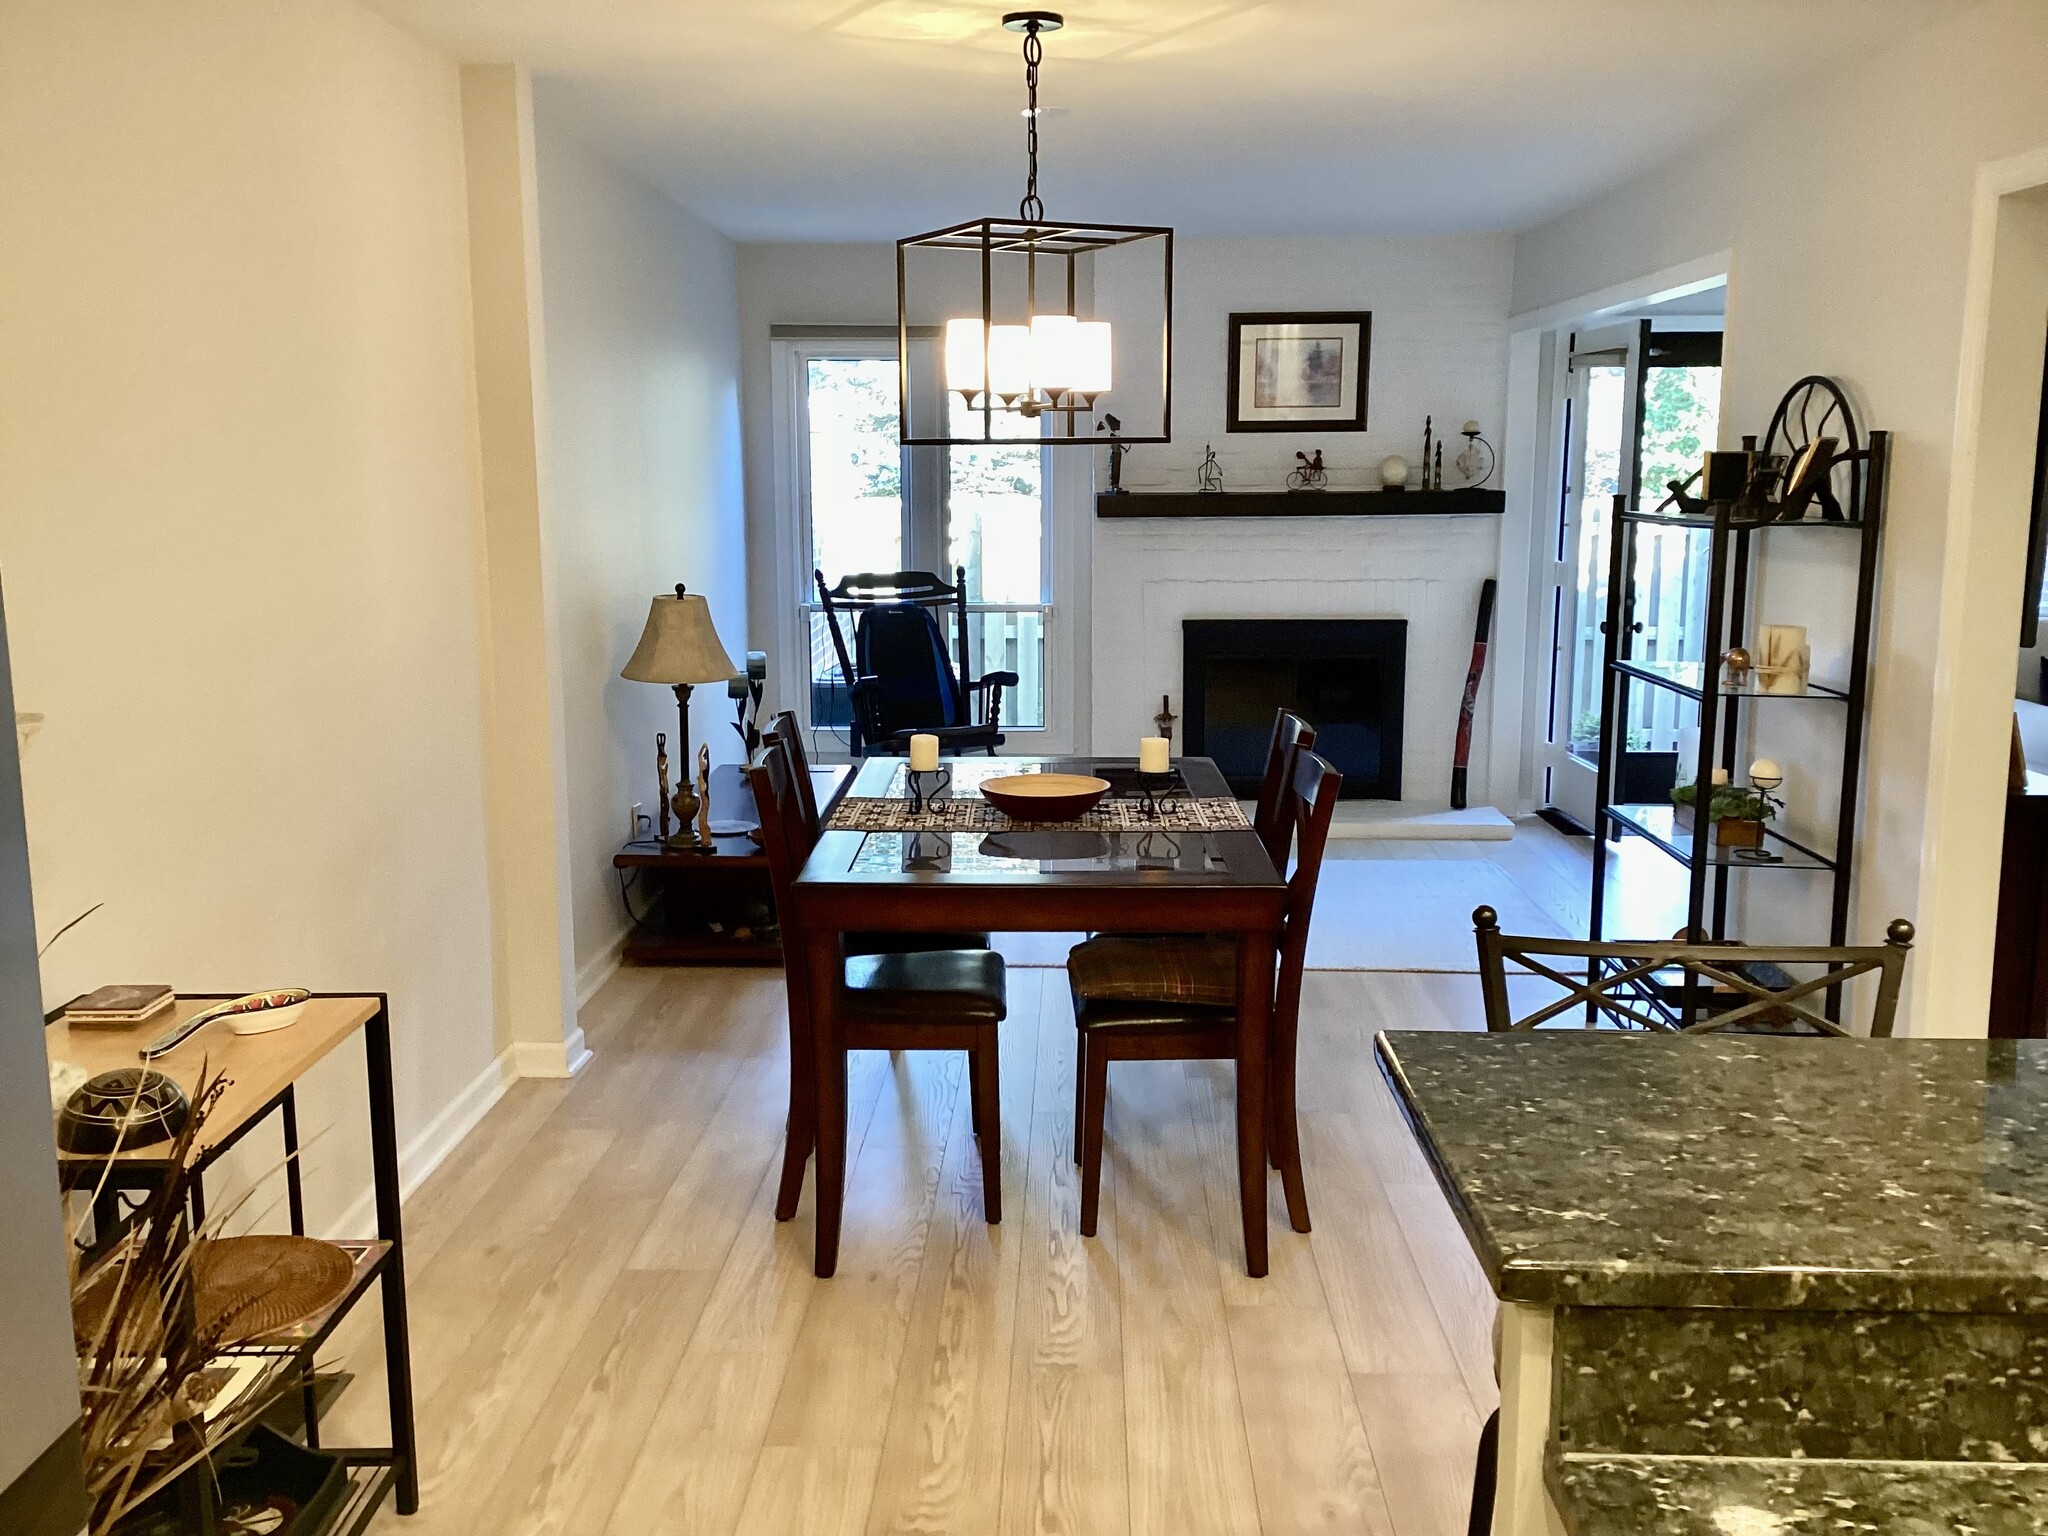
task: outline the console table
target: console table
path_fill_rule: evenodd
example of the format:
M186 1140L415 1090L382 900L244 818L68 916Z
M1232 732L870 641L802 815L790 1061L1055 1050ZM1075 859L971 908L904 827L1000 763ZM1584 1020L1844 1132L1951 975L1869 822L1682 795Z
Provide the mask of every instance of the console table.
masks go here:
M319 994L310 999L296 1023L268 1033L236 1036L224 1020L207 1026L150 1065L194 1095L203 1068L229 1080L198 1137L194 1184L194 1223L204 1220L204 1170L275 1113L282 1133L291 1232L306 1235L294 1086L306 1072L360 1030L364 1036L376 1219L375 1238L339 1243L355 1260L351 1287L327 1312L250 1348L299 1356L307 1384L304 1397L306 1443L341 1458L349 1470L349 1491L326 1531L360 1532L395 1487L398 1513L413 1514L420 1503L401 1230L401 1195L393 1091L388 998L383 994ZM380 1287L392 1444L380 1447L321 1448L310 1378L312 1356L373 1284ZM46 1031L47 1054L95 1073L138 1065L140 1049L183 1019L233 994L180 995L172 1010L138 1025L70 1027L57 1012ZM168 1142L93 1156L59 1153L60 1182L68 1190L100 1188L96 1214L116 1220L120 1192L152 1188L169 1173Z

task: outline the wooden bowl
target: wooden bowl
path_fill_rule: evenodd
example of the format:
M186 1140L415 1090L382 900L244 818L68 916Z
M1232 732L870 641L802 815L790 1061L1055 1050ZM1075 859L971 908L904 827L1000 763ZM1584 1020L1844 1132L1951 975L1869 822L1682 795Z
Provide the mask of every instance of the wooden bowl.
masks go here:
M1093 776L1048 773L1012 776L986 781L980 785L980 791L987 801L1016 821L1068 821L1093 808L1111 789L1109 781Z

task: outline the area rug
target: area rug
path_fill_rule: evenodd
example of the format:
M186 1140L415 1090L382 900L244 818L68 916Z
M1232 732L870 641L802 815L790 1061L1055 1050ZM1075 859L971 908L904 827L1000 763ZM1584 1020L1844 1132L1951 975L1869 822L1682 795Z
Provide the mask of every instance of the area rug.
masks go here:
M1504 931L1531 936L1568 937L1564 929L1497 864L1481 859L1331 859L1322 868L1306 963L1314 970L1408 971L1470 973L1477 970L1471 913L1480 904L1494 907ZM1067 951L1085 936L1078 933L1007 933L997 936L996 947L1011 966L1064 966Z

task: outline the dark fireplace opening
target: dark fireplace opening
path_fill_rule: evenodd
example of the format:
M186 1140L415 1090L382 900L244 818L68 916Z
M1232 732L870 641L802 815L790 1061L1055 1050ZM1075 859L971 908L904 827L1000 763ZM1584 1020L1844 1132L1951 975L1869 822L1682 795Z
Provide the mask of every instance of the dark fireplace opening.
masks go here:
M1289 707L1317 730L1316 750L1345 774L1342 797L1400 799L1406 620L1311 620L1183 620L1183 698L1185 751L1214 759L1237 795L1250 799L1259 792L1275 709Z

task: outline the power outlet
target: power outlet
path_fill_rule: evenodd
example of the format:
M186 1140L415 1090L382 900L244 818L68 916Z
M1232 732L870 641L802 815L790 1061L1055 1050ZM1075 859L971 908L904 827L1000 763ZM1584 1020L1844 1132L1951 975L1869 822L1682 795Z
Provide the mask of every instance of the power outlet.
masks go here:
M642 836L642 828L646 820L642 802L634 802L631 807L629 821L628 841L635 840Z

